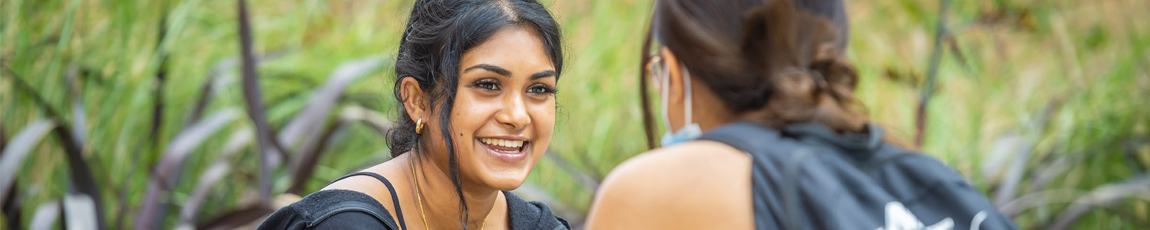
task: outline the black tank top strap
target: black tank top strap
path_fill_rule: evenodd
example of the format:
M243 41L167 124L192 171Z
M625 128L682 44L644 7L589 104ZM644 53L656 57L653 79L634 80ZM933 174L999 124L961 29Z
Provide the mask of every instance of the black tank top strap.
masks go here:
M331 182L332 183L351 177L364 175L373 177L383 183L387 188L393 202L396 213L396 218L398 221L401 228L405 230L407 229L403 216L400 205L398 197L392 184L384 177L378 174L371 172L355 172L350 174L343 176Z

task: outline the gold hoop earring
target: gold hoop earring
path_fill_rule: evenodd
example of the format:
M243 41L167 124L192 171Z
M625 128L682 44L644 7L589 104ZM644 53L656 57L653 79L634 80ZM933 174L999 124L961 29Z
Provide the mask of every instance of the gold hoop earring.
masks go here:
M422 118L418 119L416 126L415 131L417 134L421 134L423 127Z

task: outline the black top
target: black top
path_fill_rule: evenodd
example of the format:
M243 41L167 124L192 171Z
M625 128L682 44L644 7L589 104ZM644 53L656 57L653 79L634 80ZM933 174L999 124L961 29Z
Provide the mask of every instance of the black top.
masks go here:
M373 198L363 193L349 190L325 190L312 193L299 201L276 211L261 224L257 229L376 229L407 230L402 218L402 210L398 203L398 199L393 187L387 179L377 174L368 172L357 172L340 178L336 181L352 176L361 175L371 176L382 182L389 188L399 221L398 225L385 207ZM507 202L510 219L511 229L525 229L560 230L571 228L566 220L554 216L546 205L542 203L525 201L512 193L504 191Z
M757 229L887 229L1019 229L1014 223L987 200L983 194L974 188L956 171L927 155L881 142L883 132L878 126L868 125L862 133L837 133L820 124L810 123L789 125L780 131L754 122L738 122L713 129L699 139L718 141L746 152L752 157L752 188L755 224Z

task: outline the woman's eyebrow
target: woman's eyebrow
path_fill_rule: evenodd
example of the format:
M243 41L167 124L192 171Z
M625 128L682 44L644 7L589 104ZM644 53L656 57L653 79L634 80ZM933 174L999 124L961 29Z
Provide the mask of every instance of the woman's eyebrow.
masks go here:
M511 76L511 72L503 68L496 66L488 64L478 64L467 68L462 72L468 72L474 69L483 69L497 74L505 77L509 77Z
M557 75L557 74L555 71L551 70L547 70L537 73L533 74L529 79L531 80L540 79L538 78L553 77Z

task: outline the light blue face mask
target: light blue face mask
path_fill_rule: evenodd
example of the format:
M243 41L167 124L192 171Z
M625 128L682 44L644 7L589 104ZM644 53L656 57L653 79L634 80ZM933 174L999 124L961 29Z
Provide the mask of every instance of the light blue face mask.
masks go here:
M684 79L685 98L684 125L680 130L672 132L672 127L670 123L667 109L669 96L669 83L670 71L663 71L662 82L662 90L661 94L662 100L662 114L667 131L664 135L661 141L661 146L665 147L693 140L701 136L702 132L700 126L696 123L692 123L692 104L691 83L690 74L686 67L680 63Z

